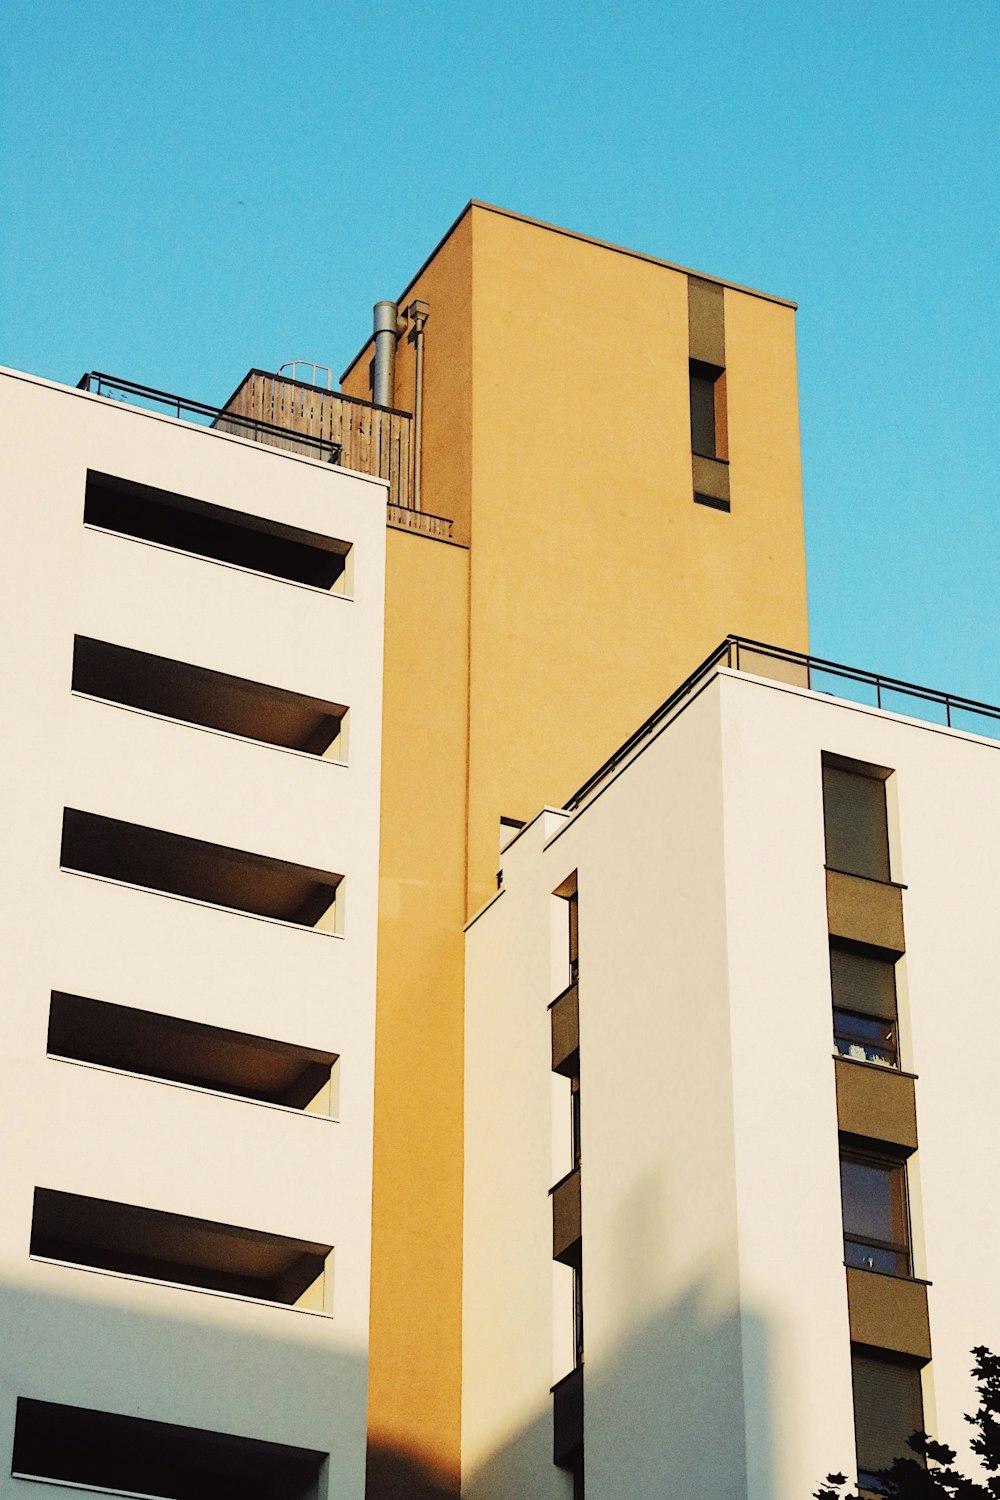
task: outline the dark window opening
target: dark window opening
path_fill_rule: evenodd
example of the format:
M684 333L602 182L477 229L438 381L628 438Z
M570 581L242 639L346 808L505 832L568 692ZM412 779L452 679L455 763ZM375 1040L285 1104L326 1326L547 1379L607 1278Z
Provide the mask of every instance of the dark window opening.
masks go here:
M910 1248L905 1166L901 1162L860 1154L844 1152L841 1158L841 1186L846 1264L850 1266L906 1277L911 1274Z
M47 1047L51 1055L128 1071L157 1079L211 1089L249 1099L324 1114L336 1114L336 1054L62 992L52 992Z
M924 1421L920 1370L914 1366L854 1350L852 1354L852 1370L857 1461L859 1486L880 1493L887 1493L877 1476L889 1468L895 1458L906 1457L923 1464L923 1459L908 1446L907 1439L915 1433L923 1431Z
M224 1292L269 1302L321 1309L328 1303L327 1264L332 1246L137 1206L36 1187L30 1246L31 1255L101 1270L171 1282L181 1286Z
M833 941L830 952L835 1047L840 1056L894 1067L899 1065L895 959L882 954L851 948Z
M883 882L891 881L885 780L889 772L879 775L823 761L823 799L827 866L833 870Z
M197 666L80 636L74 642L72 690L115 703L252 739L343 760L345 707Z
M724 443L720 442L721 433L720 410L722 392L720 385L724 372L721 368L692 359L689 363L691 432L692 453L712 459L725 458Z
M88 524L207 558L329 591L347 592L349 544L290 526L93 471L87 471L84 520Z
M60 862L64 868L128 883L158 892L204 901L234 910L288 921L306 927L334 930L337 892L342 876L73 809L65 809Z
M327 1454L230 1434L177 1426L124 1415L20 1398L17 1402L12 1471L16 1476L115 1491L161 1496L168 1500L318 1500L320 1479Z
M583 1366L584 1358L584 1318L583 1295L582 1256L581 1254L581 1264L573 1267L573 1311L574 1351L575 1367Z
M567 899L569 936L569 981L570 985L577 983L579 975L579 916L578 893L575 888Z

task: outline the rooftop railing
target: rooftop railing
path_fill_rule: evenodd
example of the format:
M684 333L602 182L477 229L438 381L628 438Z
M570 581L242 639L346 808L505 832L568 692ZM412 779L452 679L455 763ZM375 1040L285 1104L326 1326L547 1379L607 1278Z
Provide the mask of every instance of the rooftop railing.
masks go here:
M583 785L565 805L566 810L576 810L647 741L693 701L723 667L779 681L838 698L990 738L1000 739L1000 707L820 658L736 636L727 637Z
M340 443L265 421L253 416L215 407L98 372L87 372L78 383L78 389L147 410L165 412L182 420L188 420L221 433L245 438L320 461L336 464L341 462L342 447Z

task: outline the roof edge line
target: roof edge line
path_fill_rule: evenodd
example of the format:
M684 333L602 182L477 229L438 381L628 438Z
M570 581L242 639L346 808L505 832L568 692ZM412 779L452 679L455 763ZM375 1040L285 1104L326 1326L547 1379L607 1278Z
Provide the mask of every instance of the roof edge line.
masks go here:
M462 221L475 208L571 238L584 243L699 279L797 311L798 303L789 299L680 265L652 255L626 247L493 204L473 198L468 201L425 258L395 300L401 303ZM370 335L339 376L341 384L360 361L372 341Z

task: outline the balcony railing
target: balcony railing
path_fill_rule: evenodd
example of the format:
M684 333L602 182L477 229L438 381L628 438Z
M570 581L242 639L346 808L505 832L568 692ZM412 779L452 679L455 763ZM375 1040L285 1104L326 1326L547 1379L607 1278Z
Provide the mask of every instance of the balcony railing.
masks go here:
M565 810L576 810L656 732L684 710L722 669L727 668L788 683L812 691L1000 740L1000 707L802 653L735 636L728 636L614 753L565 804Z
M87 372L78 383L78 389L147 410L164 412L225 434L238 436L324 462L339 464L342 458L342 445L338 442L270 422L250 414L215 407L98 372Z

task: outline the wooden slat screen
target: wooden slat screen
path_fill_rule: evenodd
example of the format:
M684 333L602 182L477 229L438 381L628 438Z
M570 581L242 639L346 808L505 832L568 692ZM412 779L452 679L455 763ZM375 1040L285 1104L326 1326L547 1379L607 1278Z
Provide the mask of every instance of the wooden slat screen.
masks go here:
M389 504L404 508L411 507L411 417L405 413L382 409L318 387L314 388L276 376L253 372L229 401L225 410L341 444L343 467L383 478L390 483ZM294 450L295 440L268 436L267 442Z

